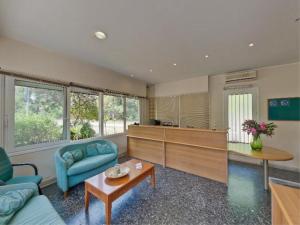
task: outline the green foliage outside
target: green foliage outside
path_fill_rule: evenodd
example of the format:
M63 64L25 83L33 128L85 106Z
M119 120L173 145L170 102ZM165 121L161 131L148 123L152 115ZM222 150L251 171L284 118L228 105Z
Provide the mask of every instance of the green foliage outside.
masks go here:
M44 89L31 87L15 86L15 130L14 134L15 140L15 146L21 146L41 143L60 140L63 139L63 105L64 103L62 91Z
M98 95L85 94L81 93L73 92L71 94L71 106L70 110L71 120L71 125L70 129L71 135L71 140L76 140L93 137L95 136L96 132L92 127L92 123L97 123L99 120L99 99Z
M128 98L126 100L126 118L128 122L139 122L139 101L138 99Z
M63 90L54 90L43 87L31 87L15 86L15 146L21 146L48 142L66 139L63 127L64 122L64 94ZM70 132L71 140L76 140L93 137L99 132L99 96L95 95L71 92L70 123ZM123 97L104 95L103 104L104 130L109 122L109 129L115 129L115 124L122 124L124 120L124 101ZM139 100L127 98L126 101L126 117L127 121L132 122L139 121L138 106L139 108Z
M63 127L56 124L56 123L53 119L45 117L45 116L37 114L30 114L26 115L16 114L15 123L16 128L15 131L15 145L18 146L28 145L47 142L52 141L61 140L63 137Z

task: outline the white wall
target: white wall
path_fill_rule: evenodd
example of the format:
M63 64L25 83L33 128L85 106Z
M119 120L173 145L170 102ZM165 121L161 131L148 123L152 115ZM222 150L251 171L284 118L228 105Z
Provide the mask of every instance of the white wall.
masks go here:
M57 80L69 82L74 82L89 86L105 88L129 93L141 96L146 96L146 83L144 82L127 77L113 71L90 64L65 56L39 48L34 47L20 42L5 38L0 38L0 67L4 69L26 73ZM55 146L47 149L33 149L28 152L19 153L10 157L13 163L30 162L36 164L45 181L52 180L55 176L55 172L53 156L55 151L62 146ZM126 152L126 136L122 134L109 137L107 138L118 144L121 154ZM31 173L30 167L26 169L22 168L15 171L15 175L19 175Z
M259 91L258 111L259 113L258 117L260 121L268 121L267 110L267 101L269 98L292 97L300 97L300 63L292 63L294 64L281 65L257 69L258 75L258 79L253 84L258 87ZM280 162L271 162L274 166L283 167L294 170L300 170L300 121L272 121L279 126L275 131L275 135L271 138L264 137L263 141L265 145L271 146L288 151L294 155L294 159L292 161ZM227 126L224 121L224 114L223 95L225 83L225 74L220 74L222 75L210 76L209 79L210 109L210 128L226 128ZM230 156L234 159L258 163L257 160L250 160L246 158L238 156Z
M36 75L47 78L69 82L73 82L95 87L112 89L112 90L125 92L141 96L146 96L146 83L123 75L119 73L87 63L59 54L43 49L39 48L17 41L0 37L0 67L4 69Z
M198 93L203 92L208 92L208 76L199 76L199 77L188 79L177 81L157 84L150 86L149 91L149 97L153 97L172 96L176 96L184 94Z

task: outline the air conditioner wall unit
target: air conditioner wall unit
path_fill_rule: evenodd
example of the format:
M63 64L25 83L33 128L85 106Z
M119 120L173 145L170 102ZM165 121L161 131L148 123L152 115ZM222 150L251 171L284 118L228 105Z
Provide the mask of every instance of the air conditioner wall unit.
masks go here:
M250 81L252 80L256 80L257 78L257 71L253 70L248 70L250 71L243 71L231 73L228 73L225 78L225 83L228 84L240 82Z

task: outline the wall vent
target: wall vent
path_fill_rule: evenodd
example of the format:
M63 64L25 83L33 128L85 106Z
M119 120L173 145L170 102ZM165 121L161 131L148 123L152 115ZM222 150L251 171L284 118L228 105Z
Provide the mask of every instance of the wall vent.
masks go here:
M242 71L238 72L230 73L227 74L225 79L225 83L228 84L240 82L255 80L257 79L257 72L253 70L249 70L251 71Z

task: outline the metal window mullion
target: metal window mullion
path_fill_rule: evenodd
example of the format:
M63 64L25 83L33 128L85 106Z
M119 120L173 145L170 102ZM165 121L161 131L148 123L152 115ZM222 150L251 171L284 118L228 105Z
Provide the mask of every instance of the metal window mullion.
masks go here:
M104 124L103 126L104 122L104 110L103 105L104 107L103 100L103 93L100 92L99 95L99 100L98 98L99 104L99 117L98 115L99 119L99 133L101 137L104 136Z
M70 141L70 90L69 88L65 88L64 91L64 118L63 122L64 132L64 138L69 141Z
M127 116L126 111L126 97L125 96L121 97L123 98L123 132L126 132L126 120L127 122L126 114Z

